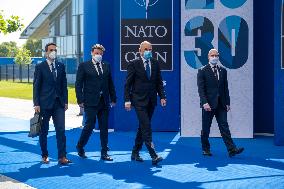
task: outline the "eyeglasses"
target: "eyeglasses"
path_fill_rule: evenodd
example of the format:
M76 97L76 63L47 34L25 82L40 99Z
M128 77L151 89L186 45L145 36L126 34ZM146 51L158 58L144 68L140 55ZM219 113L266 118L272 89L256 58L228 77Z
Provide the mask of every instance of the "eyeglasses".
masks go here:
M50 49L51 52L55 51L56 53L57 51L57 49Z

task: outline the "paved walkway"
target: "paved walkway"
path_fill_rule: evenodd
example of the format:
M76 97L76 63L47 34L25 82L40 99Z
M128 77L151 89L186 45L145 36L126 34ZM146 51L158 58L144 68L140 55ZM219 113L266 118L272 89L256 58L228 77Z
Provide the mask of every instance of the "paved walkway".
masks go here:
M34 189L34 188L23 183L22 183L10 178L3 175L0 175L0 188L3 189Z
M29 131L29 119L33 116L34 112L33 108L33 104L31 100L26 100L10 98L0 97L0 132L23 131ZM76 116L79 112L79 106L71 104L66 112L66 129L68 130L74 128L80 127L82 122L82 116ZM30 189L34 188L25 184L0 174L0 189ZM50 127L50 130L53 131L55 127Z
M26 100L1 97L0 98L0 118L1 116L0 123L1 127L0 128L0 132L7 132L11 131L11 127L12 126L14 126L19 127L19 131L28 131L29 129L29 122L25 122L30 120L34 113L33 104L31 100ZM66 112L66 129L70 129L74 128L79 127L82 125L82 116L77 116L78 112L79 114L79 109L78 105L70 104L69 103L69 108ZM16 124L14 123L18 123L22 122L26 124ZM54 127L50 127L50 131L54 129ZM6 125L7 122L12 124ZM15 127L12 130L15 131Z

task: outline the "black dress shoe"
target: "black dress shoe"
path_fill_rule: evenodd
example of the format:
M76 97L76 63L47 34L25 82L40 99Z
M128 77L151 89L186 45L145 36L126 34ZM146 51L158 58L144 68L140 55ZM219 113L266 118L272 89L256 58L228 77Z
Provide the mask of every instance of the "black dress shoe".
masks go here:
M212 156L212 152L211 154L210 150L203 150L202 154L205 156Z
M242 147L240 148L235 148L229 151L229 157L232 157L243 152L244 150L244 148Z
M88 157L85 155L85 152L83 148L78 146L78 144L76 147L78 154L80 157L85 159L86 158Z
M152 158L152 165L156 165L163 160L163 158L159 156L158 156L154 158Z
M105 161L113 161L113 159L107 154L103 154L105 155L101 155L101 159Z
M131 156L131 160L141 162L145 161L138 155L140 154L132 154Z

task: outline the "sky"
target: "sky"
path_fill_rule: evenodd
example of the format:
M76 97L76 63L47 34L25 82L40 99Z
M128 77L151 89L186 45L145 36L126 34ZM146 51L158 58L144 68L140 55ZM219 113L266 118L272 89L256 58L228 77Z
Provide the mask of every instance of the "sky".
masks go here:
M50 0L0 0L0 10L4 10L3 15L7 18L12 15L14 15L19 16L22 20L23 25L24 23L24 27L22 31L28 26L37 15L47 4ZM21 39L19 39L20 37L21 32L15 32L15 33L4 35L5 34L0 34L0 43L4 42L5 41L14 41L16 42L18 46L22 46L25 42L27 40Z

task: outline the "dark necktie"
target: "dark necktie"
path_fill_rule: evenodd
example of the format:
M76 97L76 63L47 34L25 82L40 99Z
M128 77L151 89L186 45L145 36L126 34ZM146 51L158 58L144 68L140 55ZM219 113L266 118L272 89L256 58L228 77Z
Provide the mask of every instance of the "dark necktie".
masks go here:
M100 77L102 77L102 73L103 75L100 65L100 63L96 63L96 64L98 71Z
M217 66L213 66L214 74L215 78L218 80L220 79L218 79Z
M149 60L147 60L145 61L146 65L146 72L148 79L150 79L150 75L151 75L150 71Z
M56 81L56 70L54 64L55 63L51 63L52 72L54 80Z

